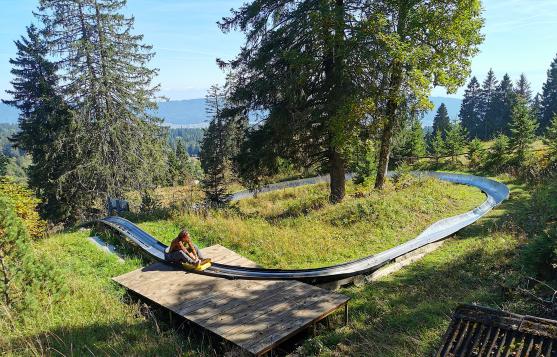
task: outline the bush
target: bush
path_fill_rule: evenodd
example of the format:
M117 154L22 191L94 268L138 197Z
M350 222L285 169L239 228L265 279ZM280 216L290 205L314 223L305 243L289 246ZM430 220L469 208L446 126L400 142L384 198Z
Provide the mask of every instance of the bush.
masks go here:
M509 153L510 147L510 143L509 138L505 135L501 134L496 138L494 143L489 152L489 159L488 164L490 168L497 172L501 172L505 170L508 166L510 158Z
M374 144L371 140L368 140L357 144L349 156L349 167L354 175L353 181L357 184L364 184L369 185L375 178L377 164L376 157L377 151Z
M38 301L44 300L38 297L43 293L54 295L61 290L62 283L56 277L56 273L52 266L44 261L39 262L35 259L31 246L31 240L23 222L18 216L15 205L8 198L0 196L0 291L2 303L12 309L19 312L24 310L30 312L37 306Z
M41 201L35 197L32 191L20 184L18 184L7 178L0 178L0 197L4 197L14 205L16 214L23 222L29 235L34 238L44 237L46 232L47 225L45 221L40 218L37 208Z
M531 241L525 246L522 256L524 264L528 269L530 273L540 278L556 281L557 279L557 227L553 227L546 232L543 232L533 237Z
M535 190L528 205L527 210L518 223L532 237L523 249L522 256L522 262L530 274L544 279L557 280L557 199L557 179L548 179Z
M473 169L478 169L484 161L485 157L485 151L482 143L479 139L475 138L468 145L468 150L467 157L469 161L469 167Z
M146 190L142 193L141 198L140 213L152 213L157 211L161 209L163 207L162 206L159 199L156 195L154 191Z

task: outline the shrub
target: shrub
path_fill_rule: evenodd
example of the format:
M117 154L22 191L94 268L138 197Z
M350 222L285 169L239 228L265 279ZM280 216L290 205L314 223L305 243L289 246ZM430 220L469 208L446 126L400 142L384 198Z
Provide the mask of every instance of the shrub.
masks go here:
M435 163L438 165L441 157L446 153L446 147L445 142L440 132L438 131L432 139L431 144L430 150L432 155L435 159Z
M485 157L485 151L483 147L482 143L479 139L475 138L469 143L467 157L469 161L469 167L473 169L478 169L484 161Z
M528 268L529 272L543 279L553 280L557 279L557 227L553 227L546 232L543 232L533 237L525 247L522 256L524 264Z
M557 179L553 178L545 181L544 185L540 185L533 193L530 201L524 215L520 217L519 225L524 228L528 235L532 237L523 249L522 256L522 263L527 269L529 273L542 278L553 280L557 279L557 199Z
M18 184L7 178L0 178L0 197L4 197L12 203L15 207L15 211L18 217L22 219L29 235L34 238L44 237L47 226L46 222L40 218L37 208L41 201L35 197L32 191L20 184Z
M548 146L549 150L548 150L550 161L553 163L557 162L557 113L553 118L544 138L544 143Z
M44 300L37 298L44 293L55 295L60 291L62 284L52 266L46 261L39 262L35 259L31 246L31 240L23 222L18 216L15 205L8 198L0 196L0 291L2 303L10 308L20 312L24 310L30 312L37 306L38 301Z
M162 206L159 200L154 191L146 190L142 193L141 198L140 213L152 213L157 211L161 209Z
M350 154L349 166L354 176L353 181L357 184L368 184L375 179L376 169L377 165L376 158L377 151L374 144L370 139L361 143L357 144Z
M495 140L493 145L489 151L489 159L488 164L494 171L499 172L504 170L508 165L510 159L509 154L509 148L510 144L509 139L506 135L500 134Z
M446 154L450 155L453 163L456 163L457 157L462 154L466 144L465 145L467 135L466 131L459 122L455 122L457 123L452 123L449 129L446 134L445 146L445 150Z

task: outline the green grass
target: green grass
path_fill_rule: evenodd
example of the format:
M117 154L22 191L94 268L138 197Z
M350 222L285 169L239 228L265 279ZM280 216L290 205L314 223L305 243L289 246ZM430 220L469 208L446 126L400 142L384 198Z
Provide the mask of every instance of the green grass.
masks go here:
M349 355L405 356L431 356L439 345L455 308L462 303L475 303L514 312L549 317L544 309L514 289L523 277L523 267L520 263L521 248L539 226L523 230L523 223L546 213L537 211L537 203L532 201L532 190L527 190L525 185L505 177L498 177L511 187L511 199L505 202L476 224L466 228L450 239L439 249L398 272L363 287L347 287L339 291L351 297L351 322L348 328L323 331L315 340L305 343L305 351L314 351L318 345L318 355L326 356ZM548 184L557 187L557 180L551 180L534 189L546 193ZM547 201L555 202L557 190L553 189L553 197L543 197Z
M41 308L21 316L12 316L13 323L7 320L0 321L0 355L14 356L39 355L81 356L88 355L117 355L152 356L199 355L203 353L203 347L192 346L185 337L181 336L169 329L161 330L155 321L142 316L139 306L134 303L124 303L125 291L112 282L111 278L142 266L142 262L136 258L126 259L124 263L119 262L116 256L104 253L87 241L88 230L58 235L39 241L35 247L41 261L50 260L59 268L66 286L66 292L60 301L53 302L47 297L43 297Z
M544 212L544 221L533 221L528 217L539 217L548 207L532 201L539 199L552 203L555 199L557 180L547 181L534 192L524 184L506 177L498 177L511 187L511 198L476 224L464 229L434 252L398 272L371 284L344 288L339 291L350 296L350 324L346 327L321 328L317 337L309 339L299 350L300 355L338 356L342 355L429 356L438 346L456 305L463 303L477 303L521 313L543 314L532 302L517 294L513 288L522 275L520 261L521 246L554 214ZM288 267L325 265L370 254L398 244L412 237L435 220L468 210L483 201L484 196L475 189L430 180L417 182L402 181L381 193L349 185L346 202L333 206L327 203L325 188L319 185L271 193L237 203L235 207L224 211L210 213L206 218L192 214L183 215L167 220L142 222L141 226L163 241L171 240L181 227L187 227L201 246L220 243L266 266ZM88 230L61 234L37 242L36 249L41 259L53 261L61 270L67 289L65 296L57 304L43 298L44 307L23 318L12 317L18 322L0 321L0 353L11 356L30 355L106 355L177 356L218 355L217 345L173 329L157 318L145 317L140 306L128 301L125 291L112 282L111 278L145 264L133 256L120 263L115 256L106 254L87 242Z
M253 260L262 266L277 268L297 268L316 267L339 263L377 253L400 244L414 237L433 222L469 210L483 202L485 197L478 189L446 183L432 179L424 179L391 187L384 192L373 191L367 192L352 185L348 185L348 197L340 204L334 205L328 204L326 187L322 185L303 187L262 194L258 197L237 202L233 208L222 211L213 211L206 217L195 214L188 214L169 220L141 223L141 227L167 244L183 226L191 231L194 238L202 246L221 244Z

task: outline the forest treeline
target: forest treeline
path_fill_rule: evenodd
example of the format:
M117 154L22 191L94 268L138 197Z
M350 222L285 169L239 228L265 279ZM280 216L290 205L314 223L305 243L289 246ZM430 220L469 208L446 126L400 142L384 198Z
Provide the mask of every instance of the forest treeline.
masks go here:
M337 203L345 197L345 174L352 170L359 181L383 189L387 171L408 157L457 155L469 138L489 139L499 134L509 136L513 148L524 151L534 136L545 132L554 109L551 79L541 95L531 99L525 78L514 87L507 75L499 84L491 71L481 88L473 78L466 93L459 123L440 123L447 118L440 110L432 135L425 135L419 121L424 112L431 109L430 94L434 86L444 87L452 94L469 78L471 61L483 39L481 32L483 24L480 0L467 0L399 2L358 0L250 1L221 19L217 24L223 32L242 31L247 39L233 60L216 60L226 74L226 84L210 88L205 102L211 122L205 132L170 132L170 140L160 118L151 115L158 99L157 70L148 66L154 55L151 46L144 44L142 35L133 33L134 18L123 15L124 0L41 0L35 13L36 21L16 43L17 56L11 60L13 79L8 103L20 109L19 131L12 136L14 147L29 154L33 161L27 170L30 186L41 199L40 210L48 220L70 223L96 215L108 197L122 197L129 192L146 192L157 186L202 183L208 200L225 203L231 182L237 181L253 190L287 172L302 175L327 172L330 176L330 202ZM199 147L189 144L189 133L193 141L201 139ZM199 153L199 162L188 157ZM537 107L543 108L543 114L534 113Z
M551 121L557 111L557 59L556 57L547 73L547 79L543 86L541 93L533 95L530 84L523 73L514 83L509 75L505 74L499 83L493 71L489 70L481 86L476 77L472 78L467 86L459 115L462 125L467 131L470 138L478 138L484 140L492 139L500 134L509 135L511 131L511 125L513 108L517 105L524 104L528 109L532 117L538 124L537 134L544 134L547 128L551 125Z
M17 124L0 124L0 176L10 176L22 182L27 182L27 169L31 162L31 158L24 150L15 148L9 138L15 135L19 130ZM186 161L189 162L191 157L199 157L200 149L200 144L203 137L203 129L199 128L167 128L168 133L166 153L167 159L176 154L180 150L177 145L183 145L187 153ZM194 173L196 179L200 179L202 175L200 169L199 162L193 161ZM172 179L168 177L167 181L172 183ZM167 174L170 175L170 169Z
M432 131L427 137L427 144L429 148L429 154L438 159L444 155L456 156L469 151L473 156L481 152L481 141L494 140L494 155L500 163L506 162L500 154L511 156L515 153L515 166L528 166L527 161L531 156L532 143L538 138L543 139L546 145L551 149L555 144L557 128L557 56L551 64L541 93L533 95L530 84L523 73L514 84L509 75L505 74L499 83L492 69L489 71L481 86L476 77L472 77L467 86L458 118L452 122L448 115L445 105L441 104L434 119ZM412 154L419 157L421 152Z

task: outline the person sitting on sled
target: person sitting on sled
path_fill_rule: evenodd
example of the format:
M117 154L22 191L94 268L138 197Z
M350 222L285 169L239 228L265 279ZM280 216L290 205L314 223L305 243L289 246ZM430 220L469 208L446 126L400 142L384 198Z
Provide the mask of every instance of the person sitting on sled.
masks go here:
M171 243L169 247L168 252L166 255L166 259L174 263L185 263L197 266L210 262L210 259L204 258L199 249L192 241L188 231L183 229L178 235Z

